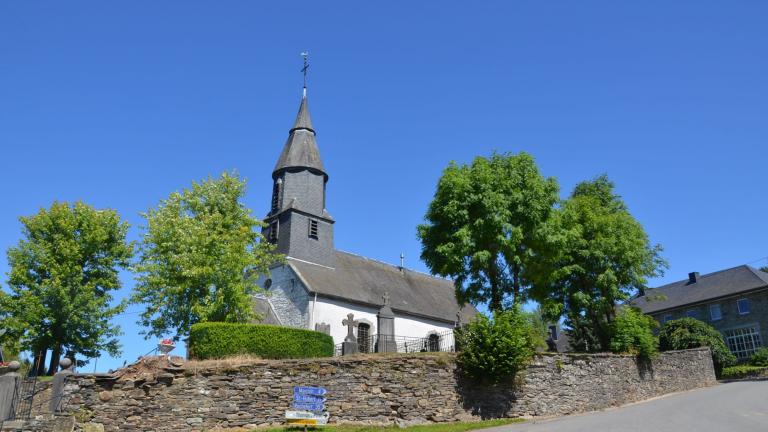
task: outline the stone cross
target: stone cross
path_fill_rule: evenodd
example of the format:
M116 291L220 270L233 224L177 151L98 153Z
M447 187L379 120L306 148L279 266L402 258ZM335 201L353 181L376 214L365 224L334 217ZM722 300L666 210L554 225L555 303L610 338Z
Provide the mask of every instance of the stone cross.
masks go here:
M389 305L390 301L390 296L388 292L385 292L382 296L383 301L383 305L385 306Z
M352 313L348 313L347 318L342 321L343 325L348 327L348 333L345 339L345 342L357 342L356 338L354 335L354 328L358 326L359 322L354 320L354 316Z

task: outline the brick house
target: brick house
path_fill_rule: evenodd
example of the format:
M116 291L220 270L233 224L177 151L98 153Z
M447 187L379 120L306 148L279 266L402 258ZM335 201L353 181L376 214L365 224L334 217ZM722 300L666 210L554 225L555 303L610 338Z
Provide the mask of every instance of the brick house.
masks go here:
M644 295L635 299L632 303L662 324L668 321L685 317L691 317L706 322L721 332L729 348L740 360L747 359L757 349L763 345L764 334L768 329L768 273L746 265L702 275L697 272L690 273L688 279L647 290Z

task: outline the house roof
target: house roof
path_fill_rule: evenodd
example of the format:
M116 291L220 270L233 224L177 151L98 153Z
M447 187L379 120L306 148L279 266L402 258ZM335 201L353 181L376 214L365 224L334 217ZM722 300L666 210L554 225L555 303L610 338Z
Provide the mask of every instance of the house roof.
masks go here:
M745 265L740 266L703 275L697 277L694 283L687 279L672 283L656 288L646 290L645 295L632 300L632 304L638 307L646 313L651 313L680 307L740 293L768 287L768 274L752 267Z
M288 257L288 263L305 283L308 290L321 296L345 300L381 308L384 292L389 293L390 305L394 312L451 322L456 322L457 312L461 311L461 321L465 323L475 316L478 311L471 305L467 305L461 310L457 303L453 281L436 277L367 258L353 254L335 250L335 267L331 268Z

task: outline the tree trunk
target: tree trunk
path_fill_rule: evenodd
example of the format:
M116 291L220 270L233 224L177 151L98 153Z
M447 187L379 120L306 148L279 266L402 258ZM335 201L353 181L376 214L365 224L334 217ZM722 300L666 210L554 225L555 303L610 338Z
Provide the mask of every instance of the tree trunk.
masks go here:
M61 350L61 346L57 343L52 350L52 356L50 360L50 364L47 375L54 375L58 371L60 358L62 353Z
M46 366L47 348L41 348L34 354L34 358L32 366L29 371L28 374L29 377L44 375L46 370Z
M517 264L513 264L513 302L516 306L521 304L520 293L521 289L520 280L520 268Z
M498 281L497 268L495 259L488 272L489 280L491 287L491 297L489 305L490 312L502 311L502 292L501 294Z

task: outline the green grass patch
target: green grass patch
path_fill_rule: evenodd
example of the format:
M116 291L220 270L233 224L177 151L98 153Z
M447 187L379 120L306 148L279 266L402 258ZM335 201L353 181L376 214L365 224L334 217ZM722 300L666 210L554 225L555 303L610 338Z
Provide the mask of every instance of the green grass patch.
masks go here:
M472 422L442 423L412 426L403 429L395 425L391 426L367 426L345 425L318 427L308 427L309 431L336 432L367 432L390 431L397 431L406 430L410 432L461 432L481 429L505 425L515 423L523 422L523 419L495 419L486 421ZM278 432L303 430L303 427L281 427L279 428L257 429L253 431L264 432Z
M768 377L768 367L761 366L741 365L724 368L721 375L720 379L738 379L753 378Z

